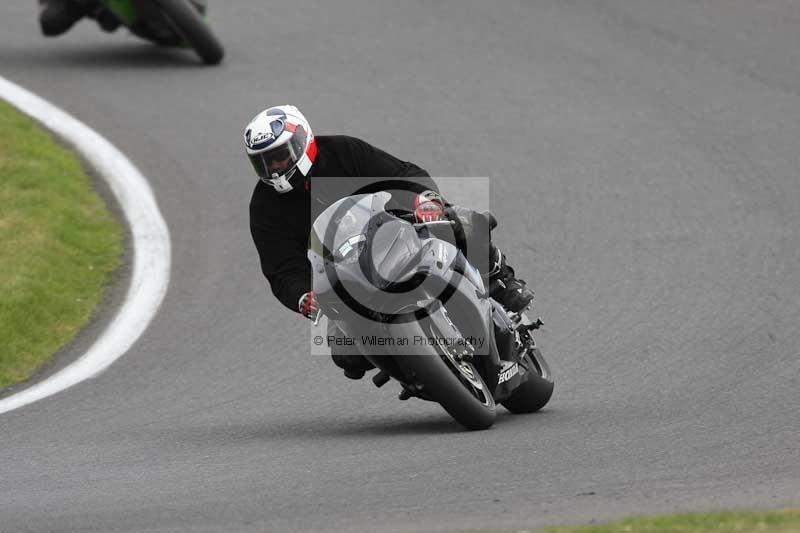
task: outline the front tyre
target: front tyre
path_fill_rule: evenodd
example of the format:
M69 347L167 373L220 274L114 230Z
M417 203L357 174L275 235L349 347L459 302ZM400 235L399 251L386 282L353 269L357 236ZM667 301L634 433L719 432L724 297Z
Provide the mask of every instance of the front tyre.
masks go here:
M196 8L187 0L158 0L159 5L176 30L203 60L207 64L211 65L220 63L224 56L224 49Z
M458 360L456 348L438 345L430 346L434 351L423 355L412 355L399 358L398 363L402 365L407 374L413 375L416 382L422 384L424 393L438 403L458 422L468 430L477 430L486 429L493 425L496 415L496 406L491 392L472 363ZM443 334L428 330L429 338L444 338Z

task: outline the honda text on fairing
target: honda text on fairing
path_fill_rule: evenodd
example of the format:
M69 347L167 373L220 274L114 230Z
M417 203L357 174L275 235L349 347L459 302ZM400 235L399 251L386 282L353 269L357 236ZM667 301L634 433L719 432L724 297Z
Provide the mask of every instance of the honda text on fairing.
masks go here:
M321 311L345 333L343 342L351 342L380 370L372 379L379 388L393 378L403 386L400 399L414 397L437 402L456 420L468 429L484 429L494 424L497 402L516 414L538 411L550 400L554 385L549 368L531 333L543 323L539 320L532 321L524 312L510 313L489 296L480 274L454 244L436 237L431 230L450 221L414 222L413 214L386 210L391 193L380 192L345 197L331 205L318 216L312 227L308 255L313 271L313 286Z

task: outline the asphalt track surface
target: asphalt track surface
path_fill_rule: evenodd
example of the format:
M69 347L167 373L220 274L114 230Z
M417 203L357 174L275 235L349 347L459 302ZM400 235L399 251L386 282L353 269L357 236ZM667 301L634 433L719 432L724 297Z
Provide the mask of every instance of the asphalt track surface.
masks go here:
M251 0L212 4L212 22L229 53L221 68L204 68L189 54L160 50L126 35L104 35L86 22L58 41L39 37L33 0L6 0L0 7L0 74L40 94L100 131L130 157L151 181L173 238L172 286L157 317L133 349L101 376L51 398L0 416L0 531L404 531L526 527L644 513L746 506L775 507L800 504L800 32L800 5L790 0L625 1L441 1L264 3ZM537 291L537 308L547 324L539 338L557 377L556 394L544 412L527 416L500 415L491 431L464 432L435 404L396 401L397 387L347 381L325 358L308 356L308 327L268 295L247 230L247 206L253 182L239 143L242 127L261 107L285 101L301 106L319 133L355 133L440 175L492 176L492 205L502 221L496 239ZM102 326L102 319L63 354L79 353Z

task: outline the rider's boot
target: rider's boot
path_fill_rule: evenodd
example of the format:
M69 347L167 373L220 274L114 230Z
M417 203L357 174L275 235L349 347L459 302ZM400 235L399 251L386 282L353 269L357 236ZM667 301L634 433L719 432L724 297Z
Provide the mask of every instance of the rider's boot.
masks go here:
M507 264L505 256L493 244L491 247L492 269L489 274L489 295L500 303L509 311L517 313L524 311L530 304L534 297L533 291L527 287L525 281L515 277L514 269Z
M330 339L344 339L344 334L333 322L329 322L327 335L329 340L329 346L334 364L343 369L345 376L350 379L357 380L363 378L367 371L376 368L371 362L358 352L356 348L337 341L330 342Z
M367 371L376 368L373 364L362 355L345 354L335 353L333 349L331 354L334 364L342 368L346 377L350 379L357 380L362 379Z
M40 6L40 12L39 19L41 30L44 35L49 37L61 35L67 31L79 20L85 15L84 9L78 4L70 0L39 0Z

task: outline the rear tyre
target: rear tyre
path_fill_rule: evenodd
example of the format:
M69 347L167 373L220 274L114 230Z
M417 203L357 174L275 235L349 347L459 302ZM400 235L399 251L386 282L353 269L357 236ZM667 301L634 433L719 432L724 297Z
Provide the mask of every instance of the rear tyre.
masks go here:
M472 363L459 361L456 357L456 352L452 347L435 345L431 347L433 351L423 355L402 356L398 361L408 375L413 375L416 381L423 385L423 392L439 404L458 422L468 430L488 429L494 422L496 415L496 406L491 392ZM428 331L429 338L444 338L443 334Z
M515 389L513 393L505 400L500 403L512 413L519 414L536 412L547 404L552 395L554 388L554 383L548 366L538 347L533 347L520 363L520 373L524 373L525 381Z
M224 49L196 8L187 0L157 0L164 13L171 21L175 29L197 53L205 63L211 65L220 63L224 56Z

